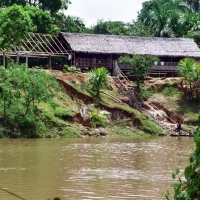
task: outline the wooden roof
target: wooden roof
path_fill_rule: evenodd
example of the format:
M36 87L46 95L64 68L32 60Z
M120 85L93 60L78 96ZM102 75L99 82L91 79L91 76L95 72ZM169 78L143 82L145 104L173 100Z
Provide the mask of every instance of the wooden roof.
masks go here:
M105 35L95 34L86 34L66 33L62 32L61 34L69 45L73 51L80 52L98 53L119 54L125 54L132 55L136 54L147 55L163 56L186 57L200 57L200 50L196 44L193 39L183 38L166 38L146 37L124 36Z

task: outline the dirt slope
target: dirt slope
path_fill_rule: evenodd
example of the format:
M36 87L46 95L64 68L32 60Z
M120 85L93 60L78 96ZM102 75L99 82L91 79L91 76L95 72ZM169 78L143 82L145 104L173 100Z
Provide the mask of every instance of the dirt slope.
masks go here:
M159 122L163 127L166 127L171 130L175 130L177 122L184 123L185 119L187 121L185 116L176 108L179 107L179 99L176 97L165 97L159 93L155 92L152 97L145 101L142 106L147 111L147 115L151 116L154 120ZM84 87L84 85L88 80L88 75L80 73L64 73L60 71L52 70L47 70L48 73L55 76L62 87L73 99L77 101L77 99L84 105L89 105L89 104L94 106L95 102L94 98L89 95L79 92L71 86L74 84L80 85ZM157 91L161 90L173 83L173 86L177 87L180 91L182 88L182 83L180 78L150 78L144 81L144 88L147 89L151 88L152 90ZM111 109L105 105L101 105L102 109L107 110L112 113L113 117L118 116L117 118L131 117L132 116L125 112L124 113L120 110L115 109ZM127 99L127 96L123 94L113 81L110 81L110 84L113 89L118 92L118 98L123 101L126 101L126 103L129 103L131 99ZM75 122L82 123L84 124L79 113L78 112L74 119ZM131 81L126 84L133 85ZM137 119L136 123L142 124Z

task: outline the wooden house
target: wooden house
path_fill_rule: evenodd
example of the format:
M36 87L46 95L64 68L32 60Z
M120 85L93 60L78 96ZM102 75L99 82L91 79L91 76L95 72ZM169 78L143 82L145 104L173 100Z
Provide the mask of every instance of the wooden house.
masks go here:
M123 55L128 55L132 56L136 54L147 55L153 55L160 58L160 62L156 63L152 63L148 70L149 75L158 75L175 76L178 68L178 64L180 60L186 57L194 58L198 62L200 62L200 50L197 45L192 39L184 38L166 38L146 37L124 36L93 34L88 34L66 33L62 32L58 35L34 33L29 33L27 37L21 40L21 46L12 46L7 51L0 48L0 54L3 58L2 63L5 67L6 63L6 57L17 57L16 62L19 63L21 58L26 58L26 64L28 65L28 57L41 58L47 58L47 67L51 68L52 66L51 57L66 57L70 66L74 65L78 68L83 69L91 69L95 67L105 67L111 72L112 76L117 74L116 65L124 72L130 71L132 67L130 65L117 63L118 58Z
M110 70L113 75L114 71L115 64L118 58L123 55L129 55L131 56L136 54L147 55L151 55L159 57L160 62L156 63L152 63L152 66L149 66L149 75L158 73L162 74L166 74L168 76L175 76L178 68L178 64L180 60L186 57L190 57L196 59L196 61L200 61L200 50L197 45L192 39L184 38L166 38L146 37L124 36L93 34L87 34L67 33L61 32L58 37L61 42L65 42L72 54L71 65L75 65L77 68L84 69L90 69L95 67L99 67L103 66ZM131 66L123 64L119 64L120 69L124 72L130 71Z

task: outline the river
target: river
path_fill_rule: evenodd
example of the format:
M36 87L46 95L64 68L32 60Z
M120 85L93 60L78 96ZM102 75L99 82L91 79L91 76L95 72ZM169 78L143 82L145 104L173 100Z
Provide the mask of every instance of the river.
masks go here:
M175 137L157 137L159 138L143 139L119 138L95 138L73 139L0 139L0 200L43 200L52 199L58 197L62 200L129 200L158 200L165 199L162 195L167 189L171 190L170 185L176 181L171 178L171 174L178 168L182 171L189 162L189 157L194 147L194 142L193 138L183 137L179 138Z

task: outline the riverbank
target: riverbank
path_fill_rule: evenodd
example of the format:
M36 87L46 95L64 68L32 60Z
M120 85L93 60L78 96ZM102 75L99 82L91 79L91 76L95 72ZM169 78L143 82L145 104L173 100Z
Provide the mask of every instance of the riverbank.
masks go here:
M1 120L0 137L9 137L13 138L26 137L31 138L35 137L50 138L62 137L65 138L88 137L148 137L162 135L167 135L176 128L176 122L182 120L184 132L188 129L194 130L196 126L196 121L198 114L198 102L194 101L192 106L188 104L188 99L184 97L184 92L180 85L182 79L178 78L148 78L142 84L141 89L139 102L143 112L137 110L135 104L135 96L126 93L119 83L116 83L112 77L109 78L109 87L102 89L100 97L98 100L92 92L88 82L90 75L89 73L71 72L65 72L54 70L46 70L47 73L55 77L61 88L60 92L52 90L54 97L52 102L38 102L34 101L30 114L25 117L19 116L20 120L15 120L12 113L17 109L22 109L20 100L17 106L12 105L12 109L7 108L7 114L9 118L8 124L3 123L3 117ZM131 81L121 80L128 90L135 91L135 84ZM3 101L0 102L3 107Z
M101 93L101 98L97 99L90 91L88 84L89 74L87 73L74 73L70 72L64 73L60 71L48 70L47 72L52 75L54 75L62 88L62 90L72 101L70 105L67 109L76 108L76 109L72 111L73 113L71 117L66 117L69 121L73 123L73 130L77 135L80 134L80 137L95 137L104 136L115 137L146 137L158 135L159 133L163 133L163 128L157 124L153 121L146 115L133 108L132 99L123 94L123 93L110 76L109 81L109 88L104 88ZM108 112L109 117L105 126L92 126L90 119L93 110L97 110L100 112ZM85 116L82 116L80 111L85 108L86 112ZM128 82L129 86L134 87L133 82Z
M130 95L127 95L122 92L120 87L110 78L109 82L110 88L104 89L102 91L100 100L98 100L88 92L88 88L87 84L88 80L88 74L80 73L64 73L60 71L51 70L47 72L52 74L56 77L64 92L72 99L74 104L79 108L71 119L72 122L80 128L79 132L81 137L93 136L97 137L102 136L119 136L138 137L162 135L170 134L169 129L173 132L176 128L176 124L178 121L182 123L182 131L187 133L188 129L195 130L196 128L196 120L198 116L198 103L195 99L191 105L184 92L184 87L181 78L149 78L144 81L142 85L142 90L141 94L144 100L141 105L147 110L149 109L154 115L154 120L152 117L133 108L132 100ZM80 109L86 107L88 114L95 109L105 110L109 112L110 116L106 127L99 127L91 128L91 125L89 121L89 115L84 119L80 114ZM128 88L135 89L134 83L130 81L125 81L125 83ZM153 103L156 107L156 111L149 107ZM161 124L156 123L158 117ZM77 131L77 128L73 129Z

